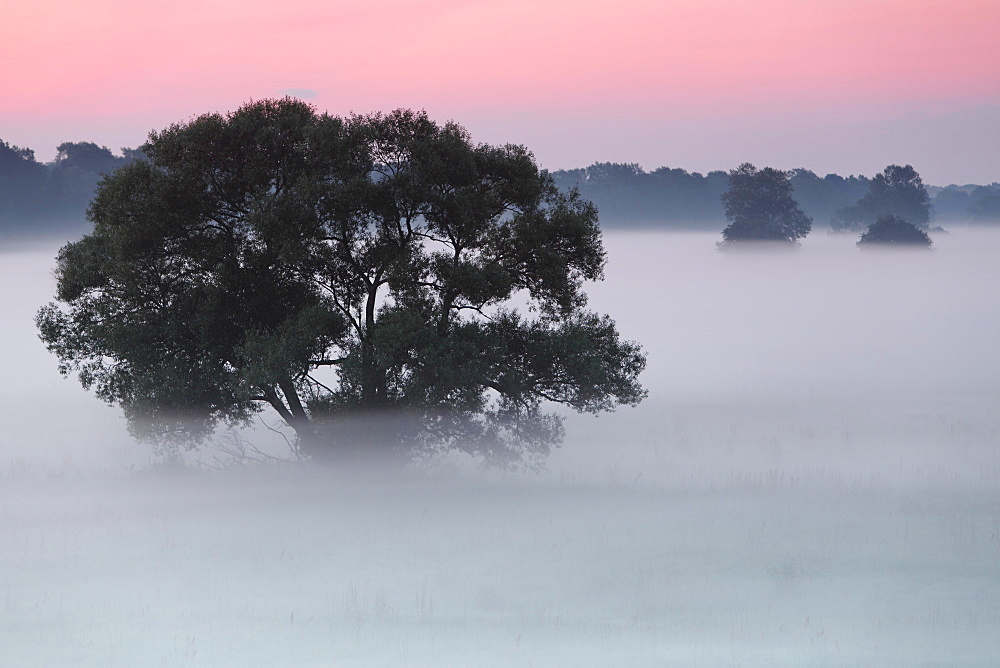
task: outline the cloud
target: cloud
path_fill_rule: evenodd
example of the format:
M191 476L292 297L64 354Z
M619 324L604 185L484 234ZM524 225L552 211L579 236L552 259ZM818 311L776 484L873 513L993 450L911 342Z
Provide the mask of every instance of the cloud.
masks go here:
M310 99L315 98L318 94L318 92L314 90L305 88L289 88L278 91L278 93L282 95L304 99Z

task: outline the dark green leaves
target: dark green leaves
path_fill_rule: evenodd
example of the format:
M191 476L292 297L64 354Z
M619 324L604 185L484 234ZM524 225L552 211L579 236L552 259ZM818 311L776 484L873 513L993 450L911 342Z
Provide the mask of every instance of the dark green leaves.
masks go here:
M927 229L930 219L930 199L920 176L912 166L889 165L882 172L871 179L867 193L853 205L837 210L838 221L837 229L862 229L884 216L896 216L922 229Z
M879 217L861 236L858 242L858 246L875 245L880 245L916 247L930 247L932 242L929 236L917 226L898 216L886 215Z
M523 147L475 145L458 124L437 125L422 112L402 111L341 119L328 116L295 99L252 103L229 115L209 114L151 135L143 150L149 160L130 164L104 179L89 210L94 232L61 250L58 297L68 308L47 305L38 315L41 338L60 359L62 372L78 371L82 383L119 406L146 437L198 439L220 422L242 422L267 403L295 428L312 454L387 438L394 447L459 447L488 457L544 451L562 434L560 420L539 410L545 401L593 412L638 402L645 394L636 381L645 361L637 345L621 341L610 319L585 312L584 282L602 278L604 256L595 208L576 193L562 194ZM502 307L519 292L541 317L531 321ZM355 428L366 417L394 425L389 430Z
M729 224L723 231L724 242L764 241L775 242L794 242L807 235L811 228L812 220L803 213L793 198L789 174L769 167L759 170L750 163L745 163L729 173L729 189L721 197Z

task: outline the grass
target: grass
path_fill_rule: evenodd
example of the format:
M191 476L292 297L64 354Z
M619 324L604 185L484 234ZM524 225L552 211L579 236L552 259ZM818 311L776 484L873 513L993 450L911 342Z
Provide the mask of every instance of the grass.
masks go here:
M941 485L914 487L791 484L776 476L735 475L712 486L557 483L550 481L396 476L380 481L265 468L253 472L7 482L0 493L2 635L5 660L18 666L79 665L498 665L992 665L1000 654L1000 500L994 487Z

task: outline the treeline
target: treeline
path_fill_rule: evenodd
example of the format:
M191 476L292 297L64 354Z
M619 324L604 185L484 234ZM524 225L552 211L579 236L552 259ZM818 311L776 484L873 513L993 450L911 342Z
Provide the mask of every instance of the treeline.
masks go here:
M552 174L561 188L578 187L582 195L598 205L603 227L620 227L720 230L725 220L720 196L729 188L729 174L723 171L713 171L706 174L665 167L648 172L636 164L596 163L586 168L556 171ZM811 170L800 168L789 172L794 198L804 212L819 226L837 229L855 229L858 202L864 199L873 180L863 175L843 177L834 173L821 177ZM939 222L1000 222L1000 182L989 185L951 185L945 188L928 187L928 193L933 219Z
M104 175L129 162L141 158L141 151L123 148L121 157L114 155L108 148L89 142L67 142L59 145L56 159L50 163L37 162L33 150L12 145L0 140L0 233L4 236L35 236L74 233L85 230L84 214L98 182Z
M962 186L952 185L945 188L929 188L932 194L932 203L937 219L941 221L966 220L983 223L1000 223L1000 183L995 182L987 186L970 184Z
M73 235L87 230L84 215L95 188L102 175L143 156L138 149L123 149L120 156L105 147L89 142L67 142L60 145L54 162L39 163L31 149L17 147L0 140L0 236ZM648 172L636 164L596 163L586 168L553 171L555 182L563 189L578 187L583 196L597 204L604 228L720 229L725 222L720 197L729 188L729 174L723 170L703 174L665 166ZM871 179L865 176L828 174L822 177L810 170L801 168L790 171L794 199L817 226L848 230L856 227L856 205L870 189ZM945 188L927 187L934 222L968 221L974 223L1000 222L1000 182L989 185L951 185Z

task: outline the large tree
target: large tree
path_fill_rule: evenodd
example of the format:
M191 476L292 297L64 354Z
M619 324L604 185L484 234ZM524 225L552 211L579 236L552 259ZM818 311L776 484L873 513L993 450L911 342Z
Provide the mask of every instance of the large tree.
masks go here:
M789 173L768 167L759 170L749 162L729 172L729 188L721 197L729 225L722 232L725 243L754 241L781 242L796 242L800 238L806 236L811 229L812 220L802 211L792 196L792 187Z
M437 125L423 113L407 111L342 118L318 113L308 104L287 99L251 103L228 115L208 114L151 134L141 159L103 179L88 212L94 231L59 251L57 300L40 310L37 320L43 341L59 358L62 373L78 372L80 381L106 401L122 406L135 434L154 440L197 442L221 423L240 424L269 405L296 431L304 451L315 457L353 447L458 448L504 462L525 453L543 453L562 436L561 419L542 409L549 402L592 413L640 401L645 393L636 379L646 363L638 344L621 340L610 318L587 311L583 282L601 279L605 260L595 207L574 192L561 193L524 147L474 144L458 124ZM511 299L528 307L518 313Z

